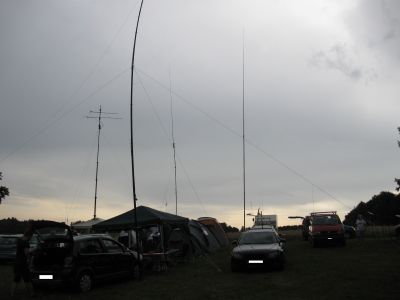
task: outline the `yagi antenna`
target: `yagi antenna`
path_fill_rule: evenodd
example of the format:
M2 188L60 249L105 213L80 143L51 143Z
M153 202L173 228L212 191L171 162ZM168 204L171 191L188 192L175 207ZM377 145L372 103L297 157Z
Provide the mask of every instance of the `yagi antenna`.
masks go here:
M96 170L95 181L95 185L94 206L94 215L93 213L94 218L96 218L96 214L97 196L98 176L99 158L99 154L100 136L100 132L102 128L102 119L123 119L120 117L115 117L103 116L103 114L110 115L118 115L118 113L104 112L102 110L100 104L99 111L89 111L89 113L94 114L96 114L96 116L92 115L86 116L86 118L91 119L97 119L98 121L98 132L97 149Z

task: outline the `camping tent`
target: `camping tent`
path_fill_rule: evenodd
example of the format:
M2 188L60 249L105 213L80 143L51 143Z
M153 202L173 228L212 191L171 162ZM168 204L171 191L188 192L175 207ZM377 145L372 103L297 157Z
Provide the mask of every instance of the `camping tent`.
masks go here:
M179 216L160 211L144 206L140 206L136 208L138 228L141 229L142 233L146 231L146 228L154 231L154 228L158 226L161 240L161 246L164 251L168 250L168 246L172 246L169 240L174 230L179 229L182 233L182 235L188 237L190 236L188 225L189 219ZM99 223L94 225L93 229L97 232L130 230L135 229L135 210L133 209L124 213ZM147 229L147 233L153 237L158 237L157 232L151 232ZM177 234L175 232L173 235L176 245ZM188 242L182 241L183 244ZM185 246L180 247L185 249Z
M195 220L189 220L189 227L194 253L195 254L211 253L220 248L219 244L212 233L208 229L207 227Z
M103 221L104 221L104 219L98 218L94 218L87 221L75 223L71 224L71 228L76 231L80 233L90 233L92 230L92 226Z
M208 228L209 231L213 234L215 238L218 242L221 247L225 247L225 246L229 245L229 241L222 227L215 218L207 217L201 217L203 218L198 218L198 222L199 222Z

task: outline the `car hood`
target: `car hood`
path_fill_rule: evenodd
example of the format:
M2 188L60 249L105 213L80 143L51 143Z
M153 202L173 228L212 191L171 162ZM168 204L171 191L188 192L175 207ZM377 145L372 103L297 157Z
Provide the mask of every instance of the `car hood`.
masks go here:
M239 253L258 252L266 252L279 251L283 251L281 246L280 245L276 243L277 244L251 244L239 245L233 249L233 253Z

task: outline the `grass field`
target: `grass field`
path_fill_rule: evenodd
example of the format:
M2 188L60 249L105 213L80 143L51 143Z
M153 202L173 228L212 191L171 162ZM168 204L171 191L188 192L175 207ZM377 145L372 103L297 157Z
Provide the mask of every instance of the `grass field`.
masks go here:
M38 298L63 300L64 299L172 299L201 299L205 300L214 299L400 299L400 244L392 239L368 238L362 241L354 240L349 240L346 247L325 247L313 249L308 243L301 240L299 235L288 234L286 246L287 253L287 263L285 271L266 271L231 273L230 268L230 249L224 249L212 256L205 258L197 258L192 261L179 264L164 273L146 275L142 281L126 280L97 286L94 290L86 294L78 294L65 289L39 290ZM0 265L0 299L7 299L12 279L12 266ZM22 297L24 293L21 285L18 295Z

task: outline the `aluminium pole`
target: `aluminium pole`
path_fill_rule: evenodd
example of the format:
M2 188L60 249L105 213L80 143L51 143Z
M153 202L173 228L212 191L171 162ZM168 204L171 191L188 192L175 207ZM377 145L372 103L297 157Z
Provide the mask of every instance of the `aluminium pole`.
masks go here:
M101 122L101 104L99 109L98 124L98 131L97 148L97 152L96 167L95 186L94 213L94 218L96 218L96 213L97 195L98 177L99 158L99 148L100 140Z
M134 212L135 222L136 244L136 248L139 258L140 256L139 238L138 231L138 224L137 219L136 202L137 202L135 182L134 163L133 140L133 82L134 64L136 44L137 34L140 17L143 4L143 0L141 2L141 3L137 19L134 40L132 55L131 74L130 100L130 138L131 136L130 145L131 164L132 178L132 188L133 196Z

